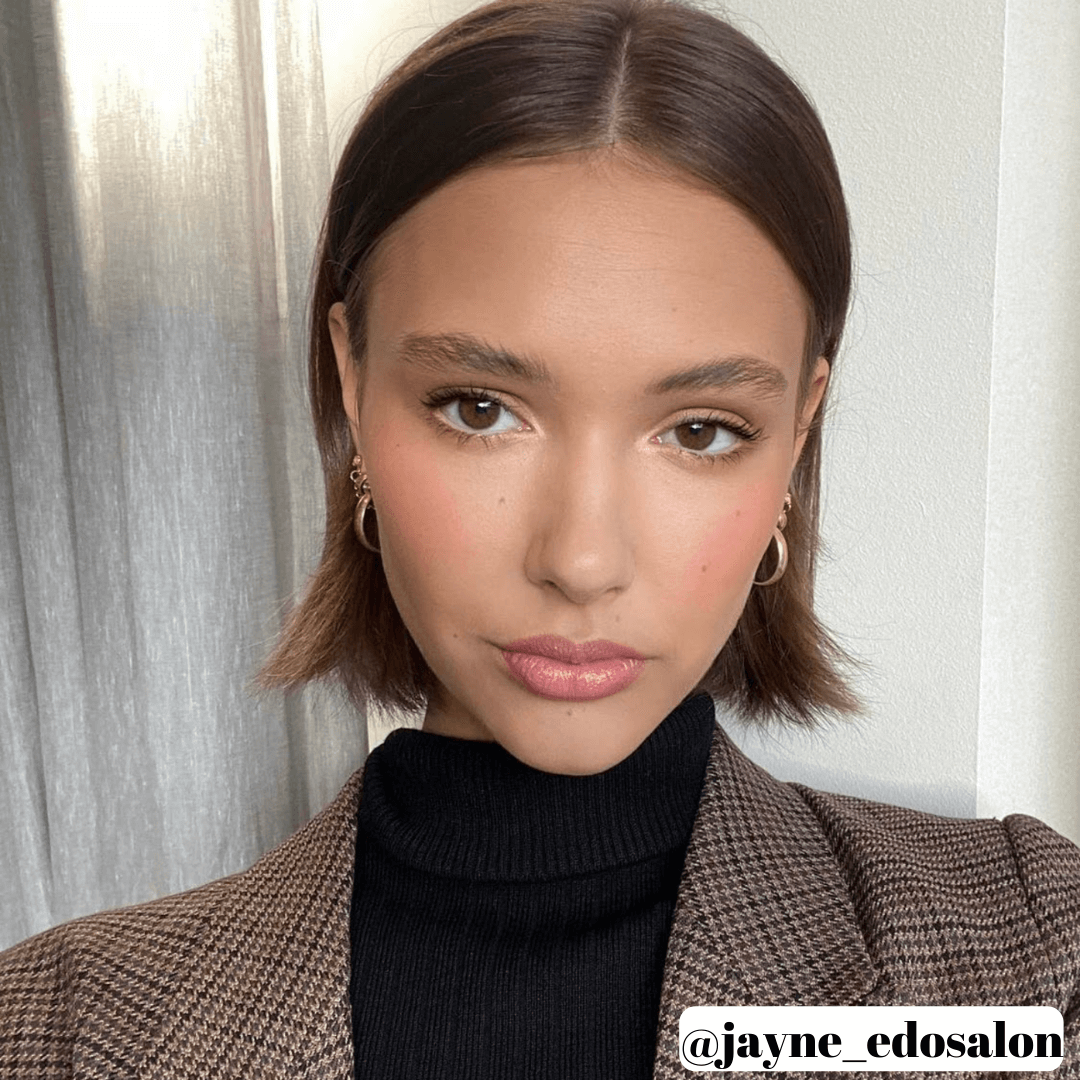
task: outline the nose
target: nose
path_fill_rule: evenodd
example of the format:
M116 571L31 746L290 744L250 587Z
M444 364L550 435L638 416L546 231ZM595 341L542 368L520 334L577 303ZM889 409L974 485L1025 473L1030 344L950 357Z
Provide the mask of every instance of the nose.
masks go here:
M525 571L529 580L540 587L557 590L574 604L587 604L625 590L634 578L633 506L628 466L596 438L587 445L577 444L546 467L544 477L537 490L538 505L534 509L532 534L527 551Z

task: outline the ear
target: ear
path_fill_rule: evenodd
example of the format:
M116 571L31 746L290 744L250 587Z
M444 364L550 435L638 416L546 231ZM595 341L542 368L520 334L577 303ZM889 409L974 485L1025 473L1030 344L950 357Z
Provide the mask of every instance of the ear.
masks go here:
M808 386L805 400L797 418L796 436L792 464L793 469L800 456L811 424L825 392L830 374L830 366L825 357L818 357Z
M359 369L352 358L344 306L343 302L336 302L330 307L328 315L329 328L335 354L342 393L343 406L347 416L355 450L360 454L359 421Z

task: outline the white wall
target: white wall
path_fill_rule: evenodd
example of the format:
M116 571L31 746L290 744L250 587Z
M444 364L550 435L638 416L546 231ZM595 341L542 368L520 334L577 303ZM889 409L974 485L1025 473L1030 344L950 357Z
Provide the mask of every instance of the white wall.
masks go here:
M369 90L417 45L439 27L480 4L475 0L317 0L324 62L324 78L330 139L331 159L334 165Z
M1080 278L1080 4L1064 0L741 0L724 13L780 59L816 102L834 144L851 205L857 255L856 294L827 437L824 532L828 550L820 571L819 606L826 621L869 666L859 685L869 707L865 720L819 733L733 731L752 756L783 778L958 816L1029 811L1080 840L1080 799L1075 795L1080 735L1075 719L1080 683L1074 652L1080 642L1080 576L1070 538L1080 518L1071 465L1080 449L1080 312L1073 301ZM475 3L320 0L329 117L336 154L368 87L427 33Z
M1080 562L1077 558L1080 441L1080 6L1075 0L1010 0L1007 7L1003 121L1001 138L997 265L984 587L983 658L979 736L978 813L997 816L1017 807L1045 819L1075 839L1080 839L1080 661Z
M833 139L851 201L858 252L857 296L828 456L825 534L832 558L821 571L820 605L827 618L875 667L863 685L874 709L858 729L822 737L743 738L752 755L781 776L953 815L1031 813L1080 840L1080 663L1080 577L1070 537L1080 520L1073 465L1080 447L1080 315L1076 303L1080 264L1080 7L1072 0L937 0L870 4L856 0L743 0L738 9L758 24L745 26L794 71L817 103Z

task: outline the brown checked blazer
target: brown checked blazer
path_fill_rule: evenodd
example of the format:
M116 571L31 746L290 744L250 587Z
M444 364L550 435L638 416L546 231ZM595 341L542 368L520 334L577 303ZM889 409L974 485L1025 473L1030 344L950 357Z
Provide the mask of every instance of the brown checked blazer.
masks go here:
M710 1004L1050 1004L1066 1017L1066 1060L1054 1076L1080 1079L1080 850L1034 819L952 820L781 783L747 760L718 728L713 745L674 916L664 973L654 1077L658 1080L689 1077L677 1058L678 1021L682 1008ZM362 777L358 771L332 804L295 835L243 872L186 893L60 925L0 955L0 1078L173 1079L184 1077L347 1080L352 1074L348 944L356 814Z

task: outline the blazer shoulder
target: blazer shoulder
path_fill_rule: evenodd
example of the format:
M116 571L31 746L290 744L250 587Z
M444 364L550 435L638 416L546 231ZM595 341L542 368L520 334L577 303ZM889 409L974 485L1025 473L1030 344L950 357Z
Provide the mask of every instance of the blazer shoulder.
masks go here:
M937 939L945 955L960 948L1001 972L1026 972L1032 998L1066 1009L1075 1005L1080 994L1080 848L1036 818L1017 814L1002 819L956 819L791 784L820 821L863 920L879 942L918 933ZM1024 979L1002 979L1002 986L1018 986Z
M87 1068L86 1055L92 1052L93 1041L82 1037L89 1029L114 1023L126 1033L132 1055L154 1027L157 1012L197 946L214 905L230 879L221 879L193 890L141 904L94 914L56 926L0 953L0 1079L28 1077L55 1078L79 1075L115 1075L112 1071Z
M347 943L347 905L352 869L350 831L358 799L360 775L358 770L336 799L297 832L242 871L195 888L141 904L97 913L56 926L0 953L0 1079L128 1076L130 1063L141 1061L166 1023L178 993L197 971L210 972L198 986L202 1004L223 1002L234 992L242 997L250 988L233 985L254 957L257 980L276 964L288 965L288 950L315 942L330 916L339 914ZM332 932L333 948L314 952L348 951Z
M1018 871L1034 919L1059 970L1080 972L1080 847L1039 820L1027 815L1015 814L1006 817L1001 823L1012 847ZM1074 975L1070 1006L1074 1013L1080 1008L1080 975Z
M857 797L816 790L797 783L785 785L797 792L814 813L830 838L868 854L880 851L928 865L948 865L961 872L970 859L981 866L988 849L993 849L1003 858L1011 850L1004 823L996 819L970 819L945 817L931 813ZM951 846L950 859L942 861L942 843Z
M963 878L970 874L984 876L991 865L1015 873L1033 898L1043 904L1051 897L1058 897L1080 885L1080 847L1038 819L1021 813L1001 818L953 818L856 797L820 791L795 783L785 785L796 791L811 809L834 844L868 858L877 853L904 861L908 866L936 869Z

